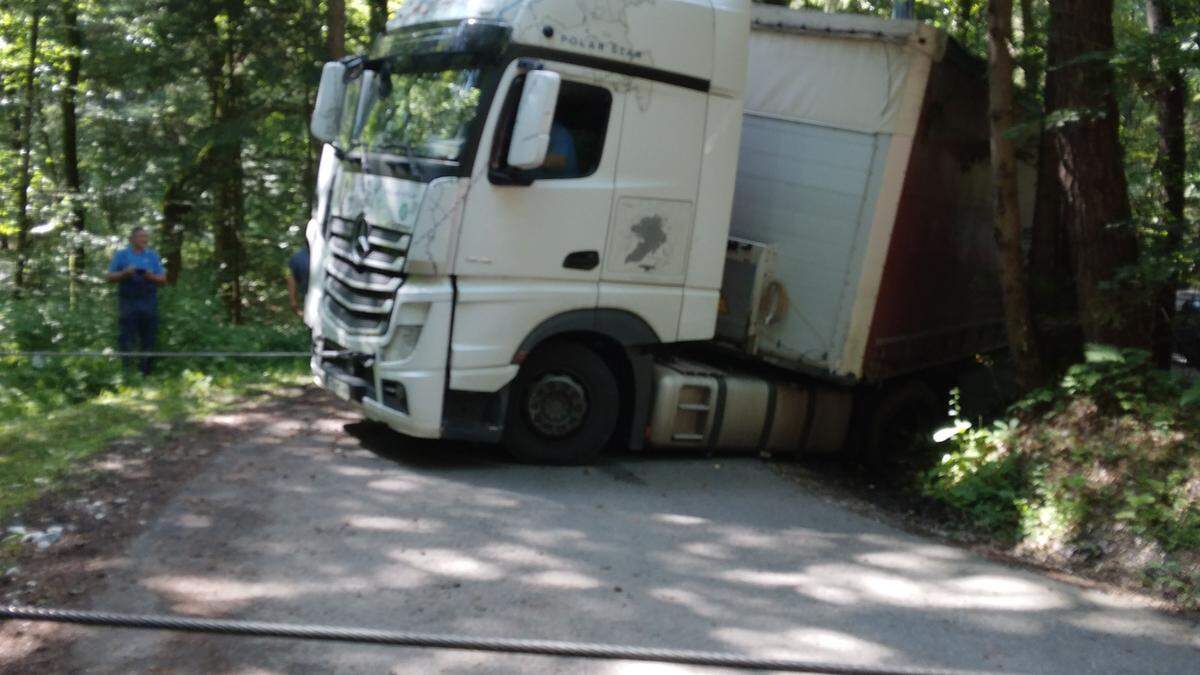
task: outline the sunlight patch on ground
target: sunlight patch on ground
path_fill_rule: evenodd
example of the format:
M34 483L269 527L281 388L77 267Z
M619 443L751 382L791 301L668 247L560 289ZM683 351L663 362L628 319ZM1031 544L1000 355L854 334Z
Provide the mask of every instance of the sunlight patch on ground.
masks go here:
M885 661L892 662L895 652L888 647L843 632L818 628L800 628L774 633L767 633L744 629L725 628L713 630L712 635L742 651L756 656L793 657L801 655L806 659L851 659L856 663L876 663Z
M388 557L433 575L480 581L498 580L505 577L504 571L499 567L463 554L462 552L452 549L427 549L419 551L411 550L395 550L389 553Z
M352 515L343 519L342 523L352 528L374 531L408 533L432 533L445 529L442 523L424 519L405 519L383 516Z
M691 526L702 525L710 522L706 519L698 517L680 514L671 514L665 513L656 515L652 518L659 522L671 525Z
M704 596L682 588L665 586L650 590L649 595L659 601L684 607L688 609L697 615L710 619L717 619L723 616L726 612L724 608L713 603Z
M371 481L368 485L369 489L392 493L406 493L413 492L420 489L421 485L419 481L395 477Z
M597 588L601 585L599 581L589 576L569 570L549 570L521 578L524 583L552 588L576 590L584 590Z

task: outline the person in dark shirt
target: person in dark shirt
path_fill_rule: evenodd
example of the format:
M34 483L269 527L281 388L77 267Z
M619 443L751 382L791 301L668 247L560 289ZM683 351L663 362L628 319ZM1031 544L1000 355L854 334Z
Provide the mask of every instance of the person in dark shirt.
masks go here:
M570 130L559 121L555 121L552 125L546 158L543 167L548 172L559 178L574 178L580 176L580 169L574 136Z
M140 352L154 351L158 327L157 288L167 283L161 259L156 252L148 248L149 236L144 228L138 227L130 233L129 246L118 251L109 265L107 281L118 284L118 349L123 352L135 352L135 341ZM146 357L140 361L140 371L148 376L152 368L152 358ZM125 358L126 369L132 367L132 359Z
M302 248L290 257L288 264L289 270L287 281L291 306L293 312L302 317L304 312L304 304L309 282L309 275L310 257L309 248L306 242Z

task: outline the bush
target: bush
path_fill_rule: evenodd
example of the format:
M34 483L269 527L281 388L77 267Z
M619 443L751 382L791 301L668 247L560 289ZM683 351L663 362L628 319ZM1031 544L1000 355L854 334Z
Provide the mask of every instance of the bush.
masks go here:
M1152 369L1148 353L1092 346L1085 363L1073 366L1057 386L1035 392L1012 408L1012 418L986 429L965 429L951 440L940 464L923 476L924 493L957 511L978 531L1016 546L1019 551L1052 562L1123 579L1135 579L1189 607L1200 607L1200 447L1200 385L1189 385L1181 375Z
M215 283L211 275L199 270L188 270L187 282L161 291L158 351L306 351L309 346L308 329L290 314L275 308L257 307L251 313L260 319L236 326L224 320L224 310L216 300ZM116 300L111 286L85 286L74 304L64 290L50 293L29 292L21 298L0 298L0 351L90 351L116 348ZM0 420L75 404L140 381L140 375L125 372L118 359L72 358L35 361L17 357L0 358ZM162 359L156 363L156 377L163 379L181 376L186 370L202 373L252 373L268 371L296 370L305 366L304 360Z

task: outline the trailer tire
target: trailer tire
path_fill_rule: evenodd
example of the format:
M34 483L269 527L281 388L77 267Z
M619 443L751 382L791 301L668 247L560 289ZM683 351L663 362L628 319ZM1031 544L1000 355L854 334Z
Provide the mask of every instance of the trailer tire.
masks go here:
M909 380L884 390L871 409L862 442L862 459L870 469L882 471L890 471L908 464L921 461L922 449L929 444L931 435L942 417L943 406L930 386L920 380Z
M514 385L507 415L504 444L511 455L522 462L562 465L586 464L596 460L614 433L619 413L619 385L616 377L604 359L594 351L575 341L555 340L539 347L524 363Z

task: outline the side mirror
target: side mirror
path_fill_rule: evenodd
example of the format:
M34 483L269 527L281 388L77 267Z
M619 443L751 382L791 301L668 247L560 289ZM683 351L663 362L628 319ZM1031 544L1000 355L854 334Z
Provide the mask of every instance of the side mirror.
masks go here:
M541 167L545 161L562 77L553 71L536 70L527 73L517 112L507 158L507 164L515 169L529 170Z
M324 143L331 143L337 138L341 128L342 117L347 86L348 67L343 62L329 62L324 66L310 126L313 136Z

